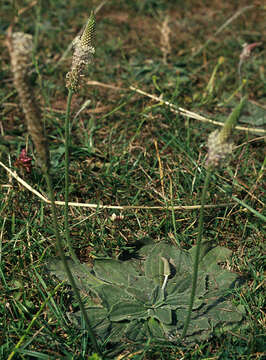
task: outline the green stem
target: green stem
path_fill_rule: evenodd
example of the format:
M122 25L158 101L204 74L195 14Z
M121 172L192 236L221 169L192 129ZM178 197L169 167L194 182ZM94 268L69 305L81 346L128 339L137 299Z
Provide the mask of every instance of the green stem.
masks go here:
M68 207L69 197L69 156L70 134L69 128L70 126L70 113L73 91L69 89L68 95L65 122L65 206L64 210L65 234L65 238L72 258L76 263L80 263L79 262L72 247L70 236L69 225ZM69 280L75 294L78 300L86 325L89 335L95 350L98 354L102 354L101 353L94 334L89 323L89 320L78 289L72 274L65 257L61 241L57 239L57 243L60 255L62 261ZM55 221L53 225L57 227L57 222ZM51 190L51 194L53 198L53 193ZM55 205L53 211L55 214ZM56 221L56 213L54 217ZM58 228L57 230L58 235L59 237ZM54 202L51 200L52 204Z
M77 263L79 263L72 246L70 237L69 224L68 208L69 196L69 156L70 134L69 130L70 122L70 114L71 104L73 93L72 89L71 91L70 89L68 93L67 104L65 122L65 204L64 213L65 233L65 237L68 247L70 253L73 260Z
M200 214L199 219L198 232L195 257L193 271L192 287L191 292L189 307L185 323L182 334L182 338L186 337L187 332L191 317L194 301L196 292L198 276L198 272L200 256L200 251L203 231L204 219L204 208L206 201L206 196L209 183L212 172L212 167L208 167L203 189L202 193L201 202Z
M94 347L94 351L100 355L102 355L100 350L95 336L90 325L87 313L78 289L64 253L63 245L62 244L62 240L60 236L58 227L56 209L54 195L51 180L50 174L46 171L45 176L47 184L49 196L51 201L52 217L53 224L56 240L56 242L59 254L65 270L70 283L73 289L75 295L79 303L80 308L86 324L87 330L93 346Z

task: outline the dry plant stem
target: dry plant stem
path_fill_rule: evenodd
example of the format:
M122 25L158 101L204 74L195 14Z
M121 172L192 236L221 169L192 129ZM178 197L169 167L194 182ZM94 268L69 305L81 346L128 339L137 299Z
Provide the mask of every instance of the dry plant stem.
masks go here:
M195 257L193 270L192 287L190 300L189 307L182 334L182 338L186 337L187 332L191 317L194 302L197 286L198 275L199 261L201 244L203 231L204 219L204 207L206 200L206 195L209 184L210 179L212 172L212 167L208 167L203 189L201 200L201 204L200 213L199 219L198 232Z
M70 90L68 92L67 104L65 122L65 203L64 220L65 228L64 226L65 233L65 237L72 259L77 263L79 263L72 246L70 237L69 224L68 207L69 209L69 146L70 142L69 125L69 121L71 105L72 98L73 92L74 91Z
M212 120L193 112L180 107L177 107L173 104L158 97L139 89L132 86L128 87L134 91L141 94L153 99L159 102L168 106L169 106L170 110L175 113L181 115L185 117L191 118L199 121L211 123L218 126L223 127L224 123ZM266 134L266 130L265 129L255 128L251 128L240 126L235 126L235 129L238 130L249 132L255 132L261 134Z
M74 207L81 207L94 209L98 210L103 209L129 210L139 209L148 210L160 210L164 211L168 209L167 206L133 206L105 205L97 204L83 203L69 202L68 205ZM15 179L27 189L47 204L51 205L51 201L45 197L39 192L33 188L14 172L11 170L4 164L0 160L0 165ZM201 208L201 205L181 206L172 206L168 207L173 211L195 210ZM208 204L203 207L205 208L213 208L226 207L236 204L233 202L227 202L229 203L212 204ZM65 201L55 201L55 205L65 206Z
M98 210L103 209L129 210L139 209L148 210L160 210L164 211L168 209L167 206L133 206L105 205L97 204L83 203L69 202L68 205L74 207L81 207L94 209ZM4 164L0 160L0 165L15 179L22 185L31 192L47 204L51 205L51 201L44 196L39 192L33 188L26 182L14 172L11 170ZM202 205L180 206L172 206L171 204L170 209L173 211L193 210L200 209ZM205 205L204 208L212 208L225 207L229 206L234 205L234 202L229 202L227 203L213 204ZM65 206L65 201L55 201L55 205Z
M211 38L210 38L206 41L204 45L202 45L198 51L192 55L192 59L193 58L197 56L207 47L214 37L215 37L220 33L233 21L245 12L245 11L250 10L255 7L253 6L255 5L250 5L248 6L240 8L234 15L233 15L221 26L218 29Z

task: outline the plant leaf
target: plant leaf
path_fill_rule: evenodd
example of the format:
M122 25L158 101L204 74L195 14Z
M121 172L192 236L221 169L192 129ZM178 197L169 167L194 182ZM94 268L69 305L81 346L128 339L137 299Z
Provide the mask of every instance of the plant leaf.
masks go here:
M86 310L89 318L92 329L96 331L98 336L104 339L105 338L107 337L110 331L111 326L111 322L108 318L107 310L103 308L95 308L91 307ZM68 317L72 320L75 325L80 328L81 326L81 319L82 315L81 311L78 311L78 312L71 314L68 313Z
M184 251L165 243L145 245L139 252L139 258L125 261L113 260L96 260L92 271L85 265L77 265L68 260L76 281L83 295L85 295L88 315L93 328L97 335L105 343L110 342L118 344L111 351L115 352L121 339L142 344L150 338L170 340L179 343L189 305L192 282L193 265L195 256L195 246L189 251ZM220 264L228 261L231 255L231 251L223 247L214 247L212 241L205 241L201 250L196 294L191 318L186 339L188 345L208 338L217 329L229 329L239 326L243 315L231 302L230 297L233 289L241 284L238 275L220 266ZM50 271L62 280L68 281L60 261L50 262ZM76 326L81 327L81 312L69 315ZM165 288L161 288L165 269L168 277ZM163 265L167 260L167 269Z
M140 341L143 343L144 342L148 339L149 332L148 331L148 325L146 320L142 319L137 319L139 320L134 320L127 323L126 328L125 334L128 340L135 342Z
M163 329L159 321L152 317L148 319L148 325L150 336L156 339L156 340L161 339L161 340L165 339L165 334Z
M73 260L69 259L68 258L67 262L76 281L78 286L81 287L85 286L89 288L89 287L94 285L96 286L105 282L103 281L102 281L96 277L92 274L89 268L86 264L76 264ZM51 273L57 276L60 280L65 281L68 283L68 278L65 272L65 270L63 264L61 260L53 260L48 263L48 268Z
M94 271L97 277L109 283L122 285L129 286L134 280L139 275L133 262L124 262L110 259L106 260L99 259L95 261L94 267Z
M221 271L221 267L217 264L223 262L228 261L231 256L231 250L227 249L228 248L218 246L210 249L208 246L204 248L205 252L201 251L200 262L200 269L201 269L208 272L208 273L219 272ZM190 253L192 257L194 261L195 251L195 247L190 248Z
M145 275L147 278L151 278L154 282L154 283L158 285L162 285L164 277L164 265L162 260L161 257L165 257L167 259L171 249L171 245L164 243L158 243L160 244L152 245L147 245L143 250L142 254L147 254L147 257L144 265Z
M128 302L122 301L124 302L119 302L112 306L112 307L109 313L109 317L111 321L131 320L135 319L139 319L143 318L144 319L148 317L148 310L144 307L142 303L136 301Z
M165 323L166 324L171 324L172 322L172 312L169 308L163 307L159 308L154 309L154 318L155 318L161 322Z
M123 287L121 287L117 285L106 284L96 288L96 291L101 300L103 306L109 310L114 304L116 304L118 299L121 300L129 301L133 299L133 297L128 294Z

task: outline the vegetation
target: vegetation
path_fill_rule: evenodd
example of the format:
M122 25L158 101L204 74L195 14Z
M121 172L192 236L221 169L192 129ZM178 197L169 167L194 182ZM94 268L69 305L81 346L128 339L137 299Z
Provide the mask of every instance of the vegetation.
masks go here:
M209 337L222 326L223 330L239 328L242 318L241 308L237 309L230 301L230 293L239 283L238 275L221 268L216 262L225 262L230 256L230 250L220 247L208 247L202 252L195 300L192 306L192 314L186 334L182 340L184 325L189 307L193 277L192 273L194 260L196 255L195 246L191 248L189 252L178 249L174 246L161 242L157 244L143 246L138 253L138 257L125 261L109 259L96 259L93 266L94 277L90 272L87 276L87 269L70 261L69 265L73 273L86 302L86 308L94 330L102 344L112 343L112 351L107 352L109 356L124 350L126 342L128 349L142 349L144 343L149 340L149 344L167 341L174 344L178 347L182 341L188 346ZM50 268L55 275L64 281L68 281L64 267L57 261L50 262ZM69 315L76 326L81 329L82 323L82 315L80 311Z
M265 54L261 41L265 32L264 24L265 8L262 4L251 5L244 0L239 8L232 3L215 1L206 6L199 1L177 3L173 1L115 1L103 2L78 0L69 2L52 0L31 2L25 0L18 2L4 1L0 8L2 41L17 31L33 35L33 67L29 69L30 87L37 101L36 109L44 125L50 153L50 171L57 208L58 234L67 238L63 253L73 257L72 247L77 259L69 261L82 296L86 295L87 306L94 309L92 324L98 311L103 324L107 313L115 331L108 334L107 325L96 329L97 341L105 357L131 359L261 359L265 356L264 313L264 262L263 227L265 222L263 176L265 165L265 80L263 58ZM0 94L1 127L0 148L0 279L0 357L4 359L97 359L93 345L89 339L76 297L66 282L58 283L58 279L67 280L64 271L58 272L58 254L51 208L44 174L38 164L38 150L33 137L29 138L19 100L20 90L14 85L9 56L3 43ZM71 43L86 22L91 9L95 10L97 27L94 63L89 65L79 92L67 94L65 75L71 70ZM206 315L206 303L222 293L237 326L211 326L222 325L215 305L206 325L192 316L186 339L175 340L173 316L183 322L189 303L192 281L192 265L200 235L203 235L196 295L192 309ZM245 94L247 100L234 133L233 153L220 169L209 172L205 165L209 146L208 135L220 127L209 119L222 123L238 110ZM66 108L70 126L69 194L65 194L65 130ZM203 225L201 229L200 213L202 192L206 176L210 180L206 192ZM126 286L125 276L135 276L136 266L143 285ZM117 305L114 289L133 306L126 309ZM114 344L122 333L132 345L124 340L118 350ZM176 271L179 258L184 259L182 272ZM69 212L64 211L64 199L69 196ZM115 278L109 265L122 271ZM141 341L134 346L136 328ZM192 330L193 325L199 329L198 338ZM101 301L106 305L106 311L98 308ZM66 217L69 228L69 240L65 226ZM50 276L51 265L57 277Z

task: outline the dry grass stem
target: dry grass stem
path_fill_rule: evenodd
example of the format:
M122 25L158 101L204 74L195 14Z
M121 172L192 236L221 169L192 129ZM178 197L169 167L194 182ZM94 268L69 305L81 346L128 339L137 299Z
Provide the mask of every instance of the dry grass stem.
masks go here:
M191 210L200 209L202 205L182 206L171 206L167 207L161 206L125 206L105 205L95 204L83 203L69 202L68 205L74 207L80 207L96 209L105 209L128 210L132 209L155 210L164 210L168 209L177 210ZM28 190L34 194L47 204L51 204L51 201L39 192L33 188L25 181L0 161L0 165L16 180ZM213 204L203 206L206 208L213 208L226 207L235 204L234 202L229 202L227 203L222 203L213 205ZM66 202L62 201L55 201L56 205L64 206Z
M223 25L221 25L211 38L208 39L204 45L200 47L200 49L192 56L194 57L198 56L201 51L211 42L211 40L219 34L236 19L241 15L248 10L250 10L255 7L253 6L255 5L248 5L248 6L240 8L236 13L229 18Z
M117 91L127 90L128 89L124 88L108 84L96 81L90 80L85 83L88 85L96 86L100 86L102 87L111 89Z
M128 87L134 91L140 94L144 95L168 106L169 106L171 111L177 114L190 118L203 122L206 122L223 127L224 125L225 124L205 117L197 114L193 112L180 107L176 107L175 105L156 96L143 91L139 89L132 86ZM266 134L266 130L265 129L255 128L251 128L239 126L235 126L235 129L242 131L250 132L254 132L262 134Z

